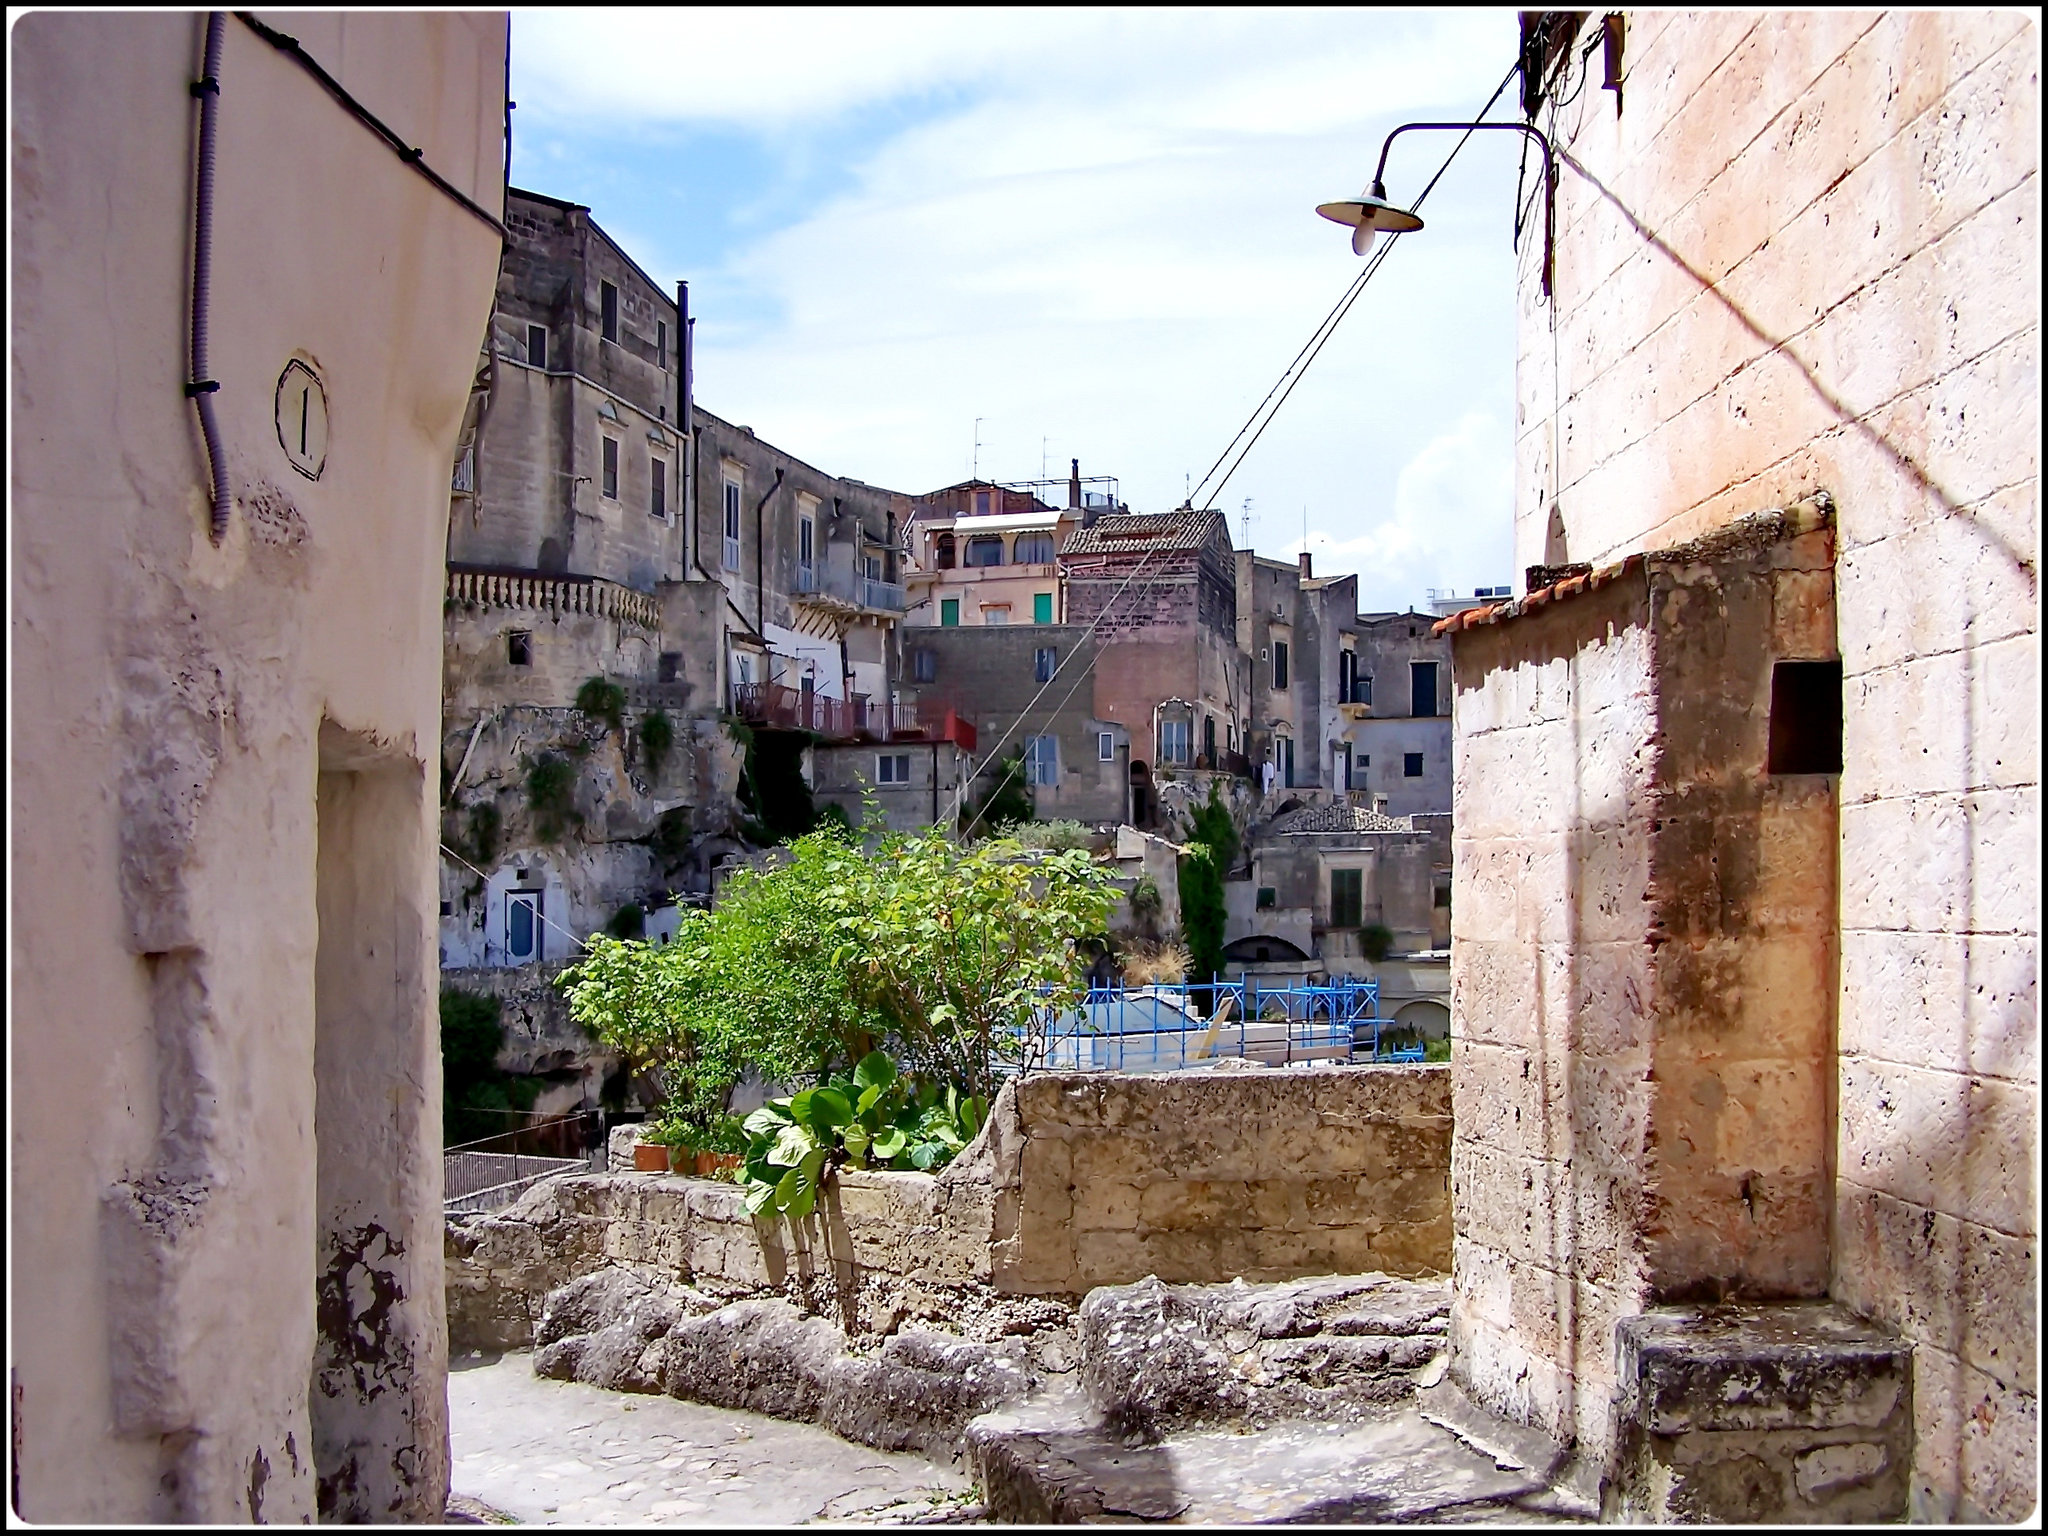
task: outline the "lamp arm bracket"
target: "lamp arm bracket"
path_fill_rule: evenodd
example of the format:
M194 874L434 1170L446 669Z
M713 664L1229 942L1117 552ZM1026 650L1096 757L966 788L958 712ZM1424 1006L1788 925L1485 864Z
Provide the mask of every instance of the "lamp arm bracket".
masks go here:
M1533 125L1519 122L1495 121L1491 122L1418 122L1399 125L1385 137L1375 176L1375 186L1383 183L1385 165L1394 139L1402 133L1412 131L1455 131L1504 130L1519 132L1534 140L1542 152L1547 177L1554 179L1554 165L1552 147L1546 135Z

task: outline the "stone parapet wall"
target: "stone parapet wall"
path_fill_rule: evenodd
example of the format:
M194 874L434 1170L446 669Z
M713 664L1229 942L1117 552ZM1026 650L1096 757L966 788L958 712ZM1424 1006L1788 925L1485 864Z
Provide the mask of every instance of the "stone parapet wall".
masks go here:
M503 1213L450 1221L446 1249L451 1348L510 1348L530 1343L548 1292L611 1264L681 1280L720 1298L780 1292L858 1334L890 1334L907 1318L993 1332L1042 1302L1155 1275L1172 1281L1272 1280L1338 1272L1445 1273L1450 1263L1449 1072L1440 1066L1133 1076L1049 1073L1004 1088L982 1136L943 1174L840 1171L811 1216L798 1223L747 1218L740 1186L715 1181L619 1172L550 1179Z
M1382 1067L1159 1075L1047 1074L1005 1089L980 1150L995 1174L993 1278L998 1290L1023 1293L1075 1293L1154 1275L1168 1281L1276 1280L1323 1273L1440 1273L1450 1262L1450 1085L1448 1069Z

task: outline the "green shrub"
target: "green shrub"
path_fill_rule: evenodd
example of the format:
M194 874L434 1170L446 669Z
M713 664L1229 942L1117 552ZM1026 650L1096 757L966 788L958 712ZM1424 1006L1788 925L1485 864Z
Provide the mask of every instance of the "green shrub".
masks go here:
M1058 851L1092 848L1096 837L1090 828L1074 820L1063 819L1047 822L1023 822L1007 830L1023 847Z
M674 740L674 728L670 717L663 711L657 709L645 715L639 724L639 738L646 755L650 780L658 779Z
M1206 985L1208 978L1222 973L1224 964L1225 902L1223 882L1238 853L1238 837L1228 807L1220 800L1216 784L1212 781L1207 801L1193 811L1189 851L1178 860L1179 888L1182 926L1191 956L1191 974Z
M1371 923L1360 928L1360 946L1362 954L1371 963L1378 964L1386 959L1392 950L1394 939L1392 931L1383 924Z
M616 731L622 728L626 692L623 687L601 676L593 676L582 684L576 696L576 707L589 718L603 721L609 729Z
M557 753L546 753L529 765L526 784L528 804L534 818L536 835L546 842L559 842L572 824L581 822L572 801L577 769L571 761Z
M999 829L1014 829L1016 825L1031 822L1036 814L1032 795L1026 783L1022 756L1019 752L1000 761L979 805L970 810L963 807L961 825L962 835L991 835Z

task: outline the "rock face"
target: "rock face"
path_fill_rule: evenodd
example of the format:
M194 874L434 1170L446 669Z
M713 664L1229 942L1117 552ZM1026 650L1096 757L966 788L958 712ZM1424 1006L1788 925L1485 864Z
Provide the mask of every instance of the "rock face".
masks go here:
M778 1298L754 1298L723 1305L687 1287L661 1284L622 1266L581 1277L550 1294L535 1334L537 1374L625 1391L662 1392L676 1398L821 1424L847 1439L878 1448L957 1456L968 1420L1027 1395L1038 1382L1022 1341L988 1344L918 1330L891 1335L872 1355L852 1352L840 1327Z
M1215 1423L1265 1424L1288 1418L1347 1418L1414 1393L1420 1376L1441 1355L1449 1298L1446 1282L1412 1281L1377 1275L1317 1278L1274 1285L1169 1286L1155 1279L1090 1292L1080 1311L1081 1376L1090 1400L1110 1429L1130 1439L1155 1439L1178 1428Z

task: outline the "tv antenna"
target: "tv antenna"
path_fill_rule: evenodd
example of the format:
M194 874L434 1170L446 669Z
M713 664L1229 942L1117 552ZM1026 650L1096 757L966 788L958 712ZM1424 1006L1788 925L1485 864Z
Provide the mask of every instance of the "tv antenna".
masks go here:
M1252 544L1250 531L1252 520L1253 498L1248 496L1243 499L1241 514L1241 542L1244 549L1252 549Z
M979 428L985 418L974 418L974 435L973 456L971 464L971 479L978 479L978 458L979 450L982 445L979 433Z

